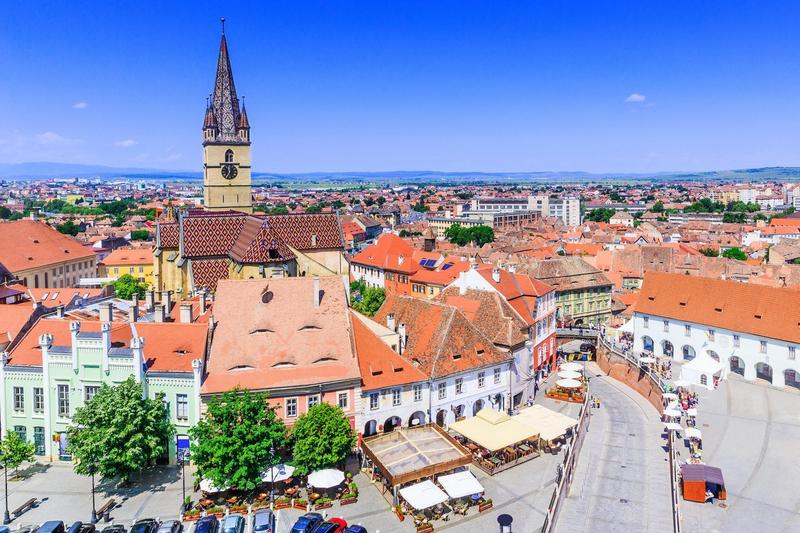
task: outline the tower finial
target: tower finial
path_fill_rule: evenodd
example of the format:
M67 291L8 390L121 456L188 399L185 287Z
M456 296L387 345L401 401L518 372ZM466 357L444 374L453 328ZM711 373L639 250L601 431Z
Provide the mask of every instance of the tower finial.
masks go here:
M225 18L223 17L221 17L220 22L221 20L222 34L223 36L225 33Z

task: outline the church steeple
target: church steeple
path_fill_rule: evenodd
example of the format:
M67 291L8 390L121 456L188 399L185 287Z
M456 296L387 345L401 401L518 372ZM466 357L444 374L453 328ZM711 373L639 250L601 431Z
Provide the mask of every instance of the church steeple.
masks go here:
M214 88L211 99L211 108L217 128L214 136L210 139L207 130L204 135L204 142L226 143L245 142L249 141L249 135L243 136L239 133L241 118L241 114L233 76L228 47L224 29L224 18L222 18L222 32L219 51L217 68ZM243 137L248 140L244 142Z

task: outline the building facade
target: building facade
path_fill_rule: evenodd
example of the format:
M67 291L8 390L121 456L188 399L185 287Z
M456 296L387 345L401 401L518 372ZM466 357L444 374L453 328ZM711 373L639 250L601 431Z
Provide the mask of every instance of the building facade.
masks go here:
M154 286L153 269L154 271L153 252L151 248L145 248L125 249L121 248L114 251L103 259L98 265L98 275L102 278L118 278L123 275L128 274L134 277L140 282L145 283L149 286Z

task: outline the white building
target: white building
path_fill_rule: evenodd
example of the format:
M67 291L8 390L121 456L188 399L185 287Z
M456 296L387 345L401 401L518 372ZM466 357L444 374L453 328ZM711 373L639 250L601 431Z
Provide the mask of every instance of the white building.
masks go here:
M723 379L731 372L740 374L747 380L763 379L778 387L789 386L800 387L797 354L800 349L800 298L796 290L675 274L647 272L631 325L627 327L634 335L634 351L672 356L677 361L701 360L694 365L688 364L690 377L696 376L698 384L713 388L713 377ZM711 369L710 360L719 363L719 370L711 373L697 371L702 368Z
M551 197L547 195L531 195L526 198L507 198L501 197L473 198L470 203L470 211L480 213L490 213L524 211L532 211L537 212L544 216L549 216L561 219L566 225L575 226L580 225L580 199L575 197Z

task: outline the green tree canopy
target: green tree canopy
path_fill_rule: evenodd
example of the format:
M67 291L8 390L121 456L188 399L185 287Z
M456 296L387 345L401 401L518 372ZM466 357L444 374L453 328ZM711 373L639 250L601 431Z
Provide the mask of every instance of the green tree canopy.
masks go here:
M747 222L746 213L742 212L725 212L723 216L723 223L732 223L743 224Z
M131 240L140 240L144 241L149 239L150 235L149 231L145 229L138 230L133 230L131 233Z
M385 300L385 289L378 287L367 287L363 281L357 280L350 283L350 304L352 308L367 316L374 316Z
M169 420L165 407L163 393L154 398L143 398L142 386L132 376L117 386L102 385L96 395L75 411L69 431L69 450L75 460L74 469L78 474L89 475L94 472L106 479L119 479L126 483L133 474L153 465L157 459L165 455L176 431Z
M286 428L276 413L276 408L269 405L266 394L234 389L208 402L206 416L188 432L193 440L191 447L191 460L197 467L197 478L210 480L217 487L234 487L240 490L253 490L261 483L262 473L281 461L277 451L287 445ZM276 451L273 455L270 451L271 447Z
M663 213L665 208L664 209L664 205L662 201L657 201L653 206L651 209L652 212L657 213Z
M355 446L356 438L348 420L341 408L325 403L321 403L314 406L299 418L293 427L291 433L291 439L293 443L293 463L297 470L297 474L302 475L324 468L335 466L342 463Z
M733 247L722 252L722 257L742 261L746 260L748 256L744 251L737 247Z
M718 251L712 248L706 247L702 248L701 247L698 251L703 255L709 257L718 257Z
M616 212L616 210L611 208L596 208L591 210L586 214L585 219L590 221L597 222L604 222L608 223L610 219Z
M148 286L146 283L140 282L135 277L130 274L123 274L113 283L115 291L115 295L119 298L127 300L132 299L135 293L141 300L145 296Z
M16 470L23 462L32 462L34 459L34 453L35 447L33 443L23 441L19 434L9 428L6 432L5 439L0 442L0 456L2 456L2 462L8 468Z
M445 237L452 243L462 246L472 243L479 247L494 241L494 233L492 228L485 225L481 225L470 227L465 227L456 223L448 227L444 233Z
M413 211L424 213L428 211L428 207L421 201L419 201L413 205L412 208Z
M698 213L704 213L723 212L727 206L721 202L715 202L708 198L703 198L684 208L684 212L691 213L689 212Z
M74 219L69 219L62 223L56 225L56 230L63 234L75 236L82 231L82 226L79 224L75 224Z

